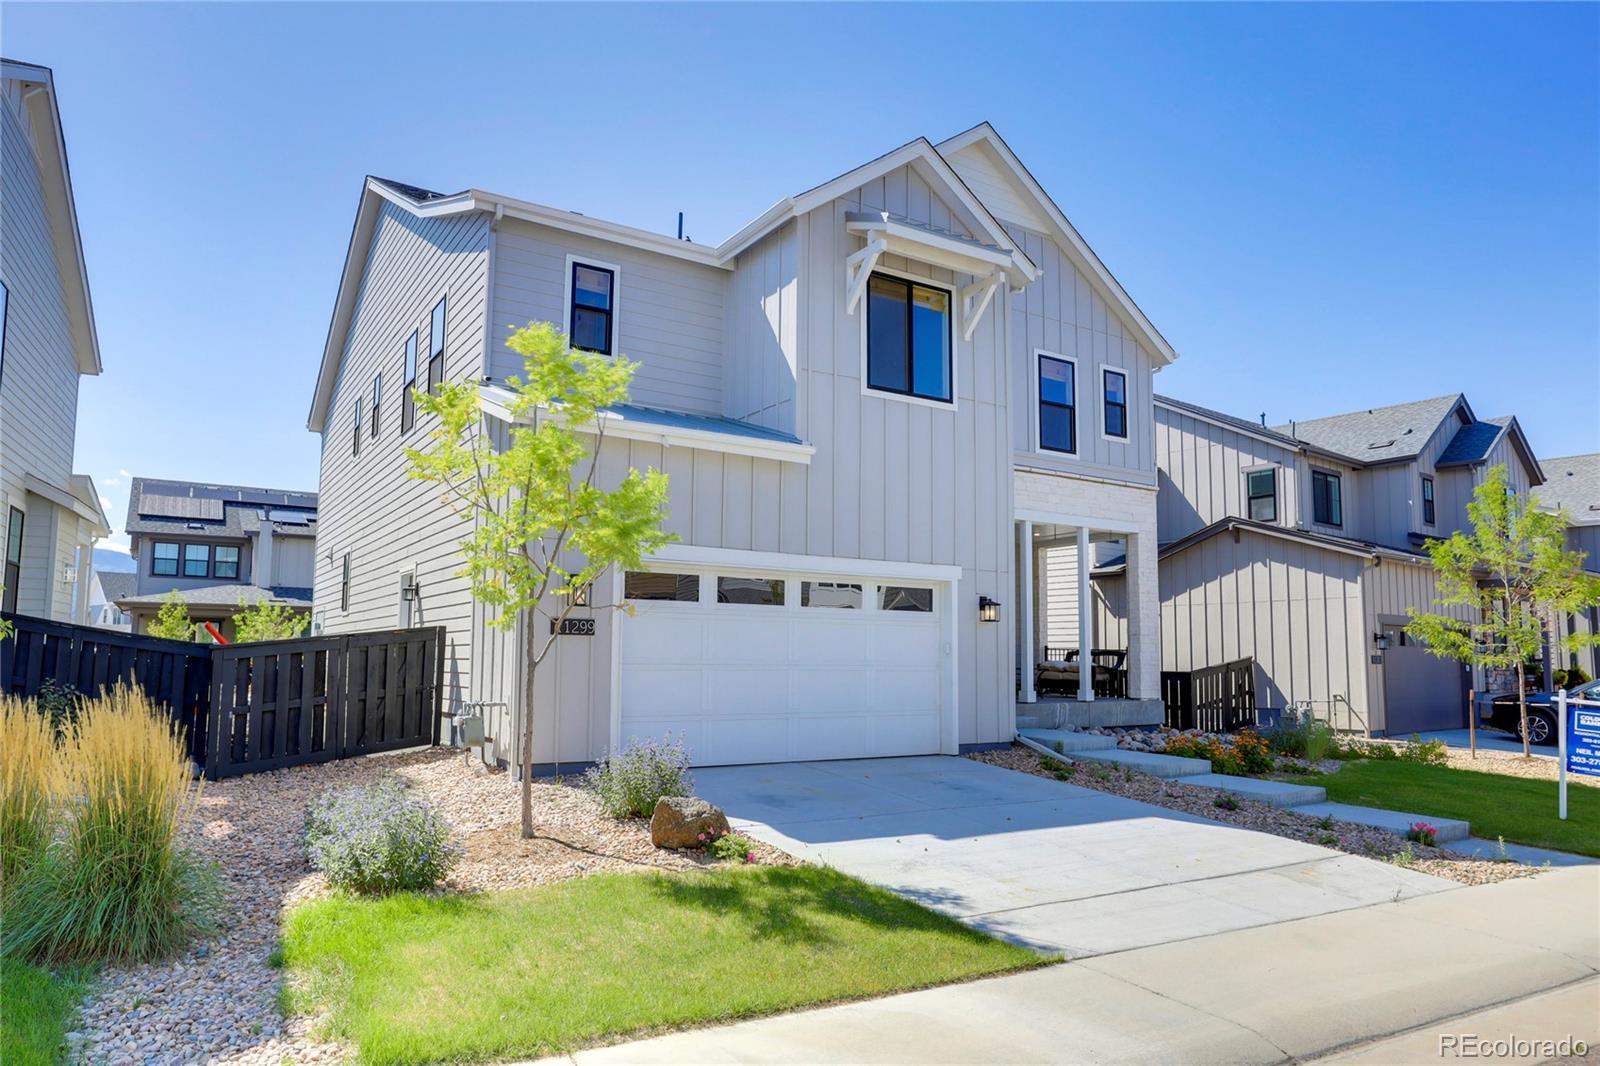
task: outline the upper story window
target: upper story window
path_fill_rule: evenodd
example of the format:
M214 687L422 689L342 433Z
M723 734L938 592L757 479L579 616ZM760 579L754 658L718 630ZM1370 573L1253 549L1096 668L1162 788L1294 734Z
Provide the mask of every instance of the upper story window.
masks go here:
M1038 359L1039 443L1040 449L1076 454L1075 363L1065 359L1039 354Z
M239 575L240 550L238 546L219 545L215 547L213 554L213 576L220 579L237 579Z
M1124 440L1128 438L1126 380L1126 374L1122 371L1105 368L1103 372L1103 432L1108 437Z
M1248 471L1246 475L1248 517L1253 520L1264 522L1275 522L1277 518L1277 480L1275 467Z
M617 268L569 259L569 342L572 347L608 356L614 354L614 320Z
M431 312L429 350L427 368L427 384L429 394L436 394L444 376L444 360L446 329L446 298L442 297Z
M1421 476L1422 516L1425 524L1433 526L1436 522L1434 479L1430 476Z
M154 542L151 572L153 576L177 576L179 567L179 547L178 543L160 542Z
M210 564L211 550L210 545L190 543L183 546L183 576L204 578L210 576Z
M25 515L19 508L11 507L8 514L4 559L3 587L0 591L0 609L12 614L16 611L20 576Z
M952 402L952 335L951 294L946 290L876 273L869 278L866 321L867 383L871 389L946 403Z
M379 435L379 429L381 406L381 384L382 378L380 374L375 375L372 388L370 427L370 434L373 439L377 439Z
M1337 527L1342 526L1342 506L1341 475L1323 470L1312 470L1313 519L1315 523Z
M4 362L4 354L9 297L9 291L4 282L0 280L0 382L3 382Z
M359 396L355 402L353 423L352 454L359 455L362 433L363 411L363 400Z
M351 553L347 552L343 554L340 589L340 609L347 612L349 608L351 577Z
M416 383L418 344L417 332L413 330L406 340L404 350L401 425L402 434L408 432L414 423L415 407L413 392Z

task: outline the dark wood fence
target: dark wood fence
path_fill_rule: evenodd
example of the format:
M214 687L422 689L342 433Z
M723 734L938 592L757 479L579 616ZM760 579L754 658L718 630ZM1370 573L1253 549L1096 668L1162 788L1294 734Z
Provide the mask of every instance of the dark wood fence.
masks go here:
M1162 672L1161 677L1163 699L1166 707L1166 725L1180 729L1201 729L1211 732L1229 732L1256 724L1256 701L1253 659L1246 658L1189 672Z
M443 679L443 628L431 627L221 646L191 644L6 614L16 627L16 638L0 642L0 687L12 694L38 697L49 679L92 697L119 680L141 688L155 701L168 708L183 729L190 757L214 778L437 743Z
M30 616L2 614L15 627L15 638L0 642L0 692L26 697L38 697L50 681L86 696L96 696L120 682L143 689L152 700L167 708L184 732L189 756L203 765L212 682L212 656L208 646L44 620Z

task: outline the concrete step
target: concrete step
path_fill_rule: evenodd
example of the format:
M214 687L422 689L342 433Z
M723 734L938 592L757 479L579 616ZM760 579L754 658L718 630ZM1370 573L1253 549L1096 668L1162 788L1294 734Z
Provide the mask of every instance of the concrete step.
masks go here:
M1054 750L1059 742L1063 754L1074 755L1080 752L1115 748L1117 743L1114 737L1058 729L1036 728L1023 728L1018 731L1027 738Z
M1076 760L1110 764L1165 779L1174 779L1196 775L1209 770L1210 764L1208 760L1118 749L1114 747L1076 751L1070 754Z
M1437 844L1466 840L1470 835L1470 826L1467 821L1394 811L1333 802L1311 802L1294 808L1296 812L1316 817L1331 815L1334 819L1383 829L1403 837L1415 822L1424 821L1435 827Z
M1299 809L1303 804L1316 804L1326 800L1326 791L1321 787L1205 772L1179 778L1175 783L1229 792L1242 797L1278 807ZM1186 760L1192 762L1201 762L1209 772L1209 763L1202 760Z
M1504 846L1505 858L1528 865L1541 866L1548 864L1553 867L1598 864L1600 860L1593 857L1506 842ZM1499 841L1468 837L1449 846L1444 850L1481 859L1498 859L1502 853Z

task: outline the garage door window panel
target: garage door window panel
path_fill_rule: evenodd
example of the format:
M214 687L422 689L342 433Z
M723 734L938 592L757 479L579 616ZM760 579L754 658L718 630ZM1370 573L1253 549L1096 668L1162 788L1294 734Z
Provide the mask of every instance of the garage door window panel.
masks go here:
M761 578L718 576L717 581L717 603L782 606L785 602L785 581L780 578Z
M880 588L879 601L879 609L885 611L898 611L920 613L933 613L933 590L929 588L884 585Z
M681 602L690 603L699 602L700 577L696 574L688 574L633 571L626 574L625 579L624 598L628 600Z
M801 606L806 607L850 609L862 609L864 605L863 587L857 584L803 581L801 585Z

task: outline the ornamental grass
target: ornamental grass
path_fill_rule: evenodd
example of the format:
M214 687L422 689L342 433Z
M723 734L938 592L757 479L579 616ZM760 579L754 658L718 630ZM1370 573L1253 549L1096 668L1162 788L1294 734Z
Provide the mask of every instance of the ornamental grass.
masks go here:
M0 696L0 797L0 901L23 879L50 845L56 826L59 800L63 786L61 762L50 723L33 703L11 696Z
M216 889L215 876L181 843L180 830L193 815L200 791L191 787L190 765L181 738L169 716L139 690L120 686L96 699L86 701L60 743L62 830L7 897L4 952L49 962L145 960L169 955L208 926Z

